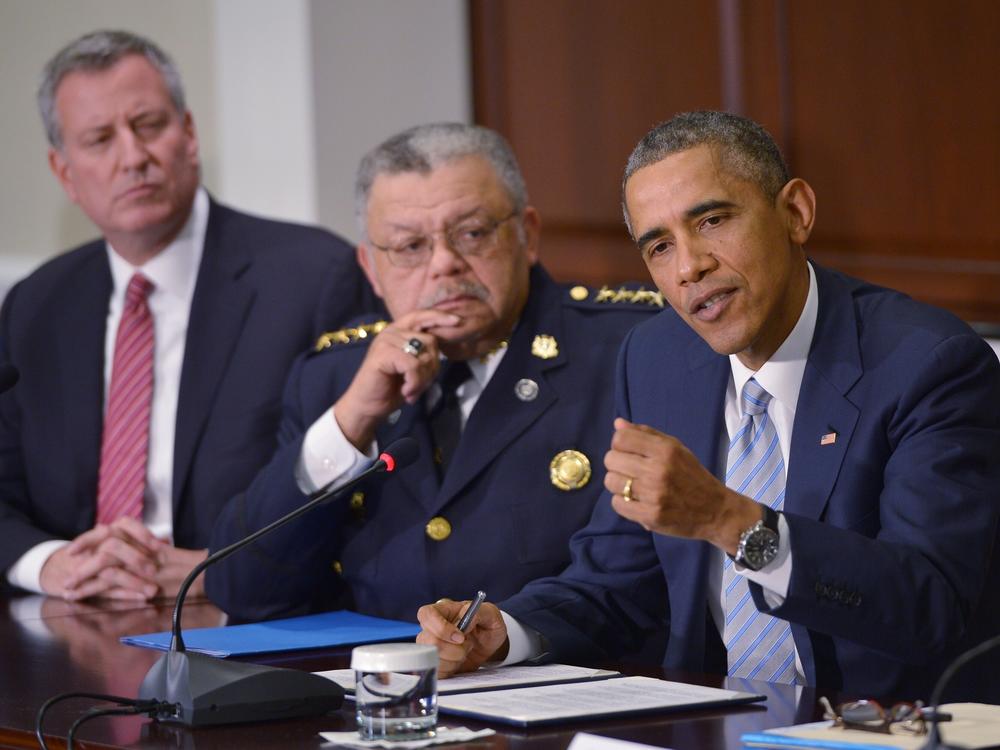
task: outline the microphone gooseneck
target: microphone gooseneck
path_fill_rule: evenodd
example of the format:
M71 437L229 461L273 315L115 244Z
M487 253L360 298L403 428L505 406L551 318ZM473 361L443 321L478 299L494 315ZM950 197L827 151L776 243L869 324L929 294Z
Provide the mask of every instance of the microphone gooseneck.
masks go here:
M309 495L305 503L289 513L246 537L235 542L215 552L193 568L182 583L176 597L172 620L170 651L184 652L186 650L181 631L181 615L184 601L190 587L198 576L214 563L227 557L274 530L298 518L323 503L346 491L370 476L382 472L392 472L413 462L419 454L419 447L414 439L405 436L391 444L370 467L356 477L338 486L333 486L333 481Z
M339 707L343 700L344 690L334 682L306 671L223 660L195 652L186 651L181 632L181 613L186 595L194 580L212 564L231 555L273 530L301 516L317 506L336 497L374 473L393 471L415 460L418 450L414 440L405 438L391 445L369 469L353 479L335 487L332 483L309 495L304 504L270 524L207 557L191 571L180 586L174 606L170 648L150 669L139 688L138 697L152 702L156 719L194 726L217 725L323 715Z
M1000 634L984 641L956 657L945 669L937 681L933 689L929 707L932 711L930 720L931 726L927 743L923 746L923 750L936 750L940 745L940 730L937 715L945 688L958 671L973 661L995 648L1000 647Z

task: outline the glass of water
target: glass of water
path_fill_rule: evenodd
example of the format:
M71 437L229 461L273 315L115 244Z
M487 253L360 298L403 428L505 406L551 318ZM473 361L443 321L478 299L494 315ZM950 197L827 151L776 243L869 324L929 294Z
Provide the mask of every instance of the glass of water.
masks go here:
M433 736L437 718L437 696L436 677L438 657L436 647L411 643L395 643L360 646L352 650L351 667L355 673L356 720L360 737L367 740L406 740Z

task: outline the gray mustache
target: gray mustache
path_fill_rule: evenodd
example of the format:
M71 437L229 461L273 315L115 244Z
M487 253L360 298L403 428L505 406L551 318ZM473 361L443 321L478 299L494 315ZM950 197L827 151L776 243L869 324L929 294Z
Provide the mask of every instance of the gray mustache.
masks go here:
M470 281L460 281L438 289L430 296L421 301L420 308L429 308L446 299L459 295L474 297L482 301L487 301L489 298L489 291L481 284Z

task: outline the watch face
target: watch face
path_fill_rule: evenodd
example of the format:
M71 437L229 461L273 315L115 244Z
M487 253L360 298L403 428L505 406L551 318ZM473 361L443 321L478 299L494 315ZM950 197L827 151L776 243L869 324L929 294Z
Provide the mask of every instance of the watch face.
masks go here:
M743 549L744 564L753 570L759 570L772 561L777 555L779 543L778 535L772 530L765 528L759 528L749 535L744 542Z

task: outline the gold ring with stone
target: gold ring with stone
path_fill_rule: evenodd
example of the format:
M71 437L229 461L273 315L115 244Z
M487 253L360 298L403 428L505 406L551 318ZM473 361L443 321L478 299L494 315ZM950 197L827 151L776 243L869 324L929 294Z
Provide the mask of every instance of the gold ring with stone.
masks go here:
M623 499L627 502L633 502L636 500L633 496L632 492L633 478L629 477L631 478L627 478L622 492Z
M418 358L424 346L422 341L414 337L410 339L403 345L402 350L408 354Z

